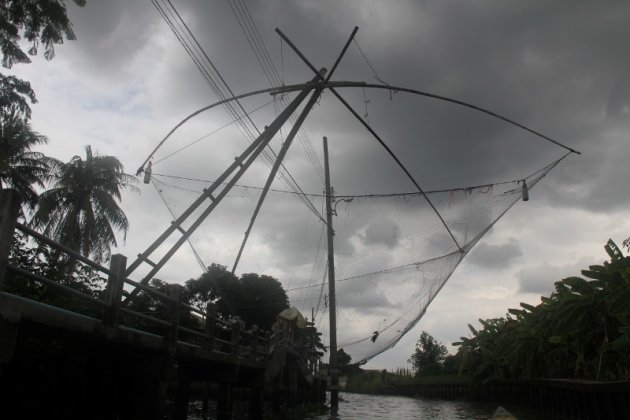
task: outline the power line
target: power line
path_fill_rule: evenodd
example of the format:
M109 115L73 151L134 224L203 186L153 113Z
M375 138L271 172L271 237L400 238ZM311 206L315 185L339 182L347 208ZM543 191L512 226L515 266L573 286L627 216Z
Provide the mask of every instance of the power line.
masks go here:
M283 85L283 81L275 65L245 2L234 0L226 0L244 35L271 87ZM322 182L324 181L323 168L318 156L313 149L312 143L301 127L298 136L308 158L315 169ZM279 100L286 106L287 100L283 95ZM294 124L296 116L291 116L291 120Z
M177 38L200 71L206 81L219 99L223 100L235 96L233 92L190 30L188 26L183 20L175 7L170 0L161 0L162 4L157 0L152 0L153 4L174 33ZM253 130L260 135L260 132L253 121L240 102L236 100L236 104L240 110L236 109L231 102L225 103L224 107L233 118L237 120L242 132L251 143L255 137ZM279 179L289 188L295 192L296 197L302 201L313 213L317 214L317 210L303 193L299 185L282 163L279 172ZM278 158L271 147L267 146L263 153L263 158L269 166L273 166L273 162Z

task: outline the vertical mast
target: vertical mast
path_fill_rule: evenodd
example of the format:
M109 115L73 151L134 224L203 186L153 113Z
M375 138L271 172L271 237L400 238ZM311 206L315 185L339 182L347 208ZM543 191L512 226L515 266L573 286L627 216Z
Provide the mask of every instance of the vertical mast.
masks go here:
M338 409L338 376L336 322L335 274L334 257L333 238L334 234L332 220L333 213L332 206L332 193L330 185L330 177L328 155L327 137L323 137L325 175L326 201L328 264L329 304L329 314L330 332L329 349L330 353L329 366L329 375L331 379L331 409L334 414Z

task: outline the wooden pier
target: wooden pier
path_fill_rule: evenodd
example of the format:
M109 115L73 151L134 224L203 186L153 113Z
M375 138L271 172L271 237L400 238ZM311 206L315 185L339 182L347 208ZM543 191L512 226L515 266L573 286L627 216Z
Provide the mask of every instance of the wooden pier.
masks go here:
M289 322L280 322L281 328L273 334L248 331L242 323L219 318L212 303L204 310L188 305L182 299L182 285L171 285L166 294L125 277L126 259L123 255L113 255L108 269L17 223L19 200L12 190L0 190L0 392L3 414L14 413L15 418L58 418L183 419L187 417L191 386L212 384L216 390L217 418L231 419L234 388L247 388L249 397L249 418L261 418L264 394L270 395L275 408L306 402L324 402L326 380L319 372L319 358L295 339L295 327ZM107 287L98 298L8 263L8 257L14 228L107 276ZM69 310L2 291L7 272L41 284L83 304L74 306ZM132 286L165 303L168 310L166 316L140 312L122 304L125 286Z

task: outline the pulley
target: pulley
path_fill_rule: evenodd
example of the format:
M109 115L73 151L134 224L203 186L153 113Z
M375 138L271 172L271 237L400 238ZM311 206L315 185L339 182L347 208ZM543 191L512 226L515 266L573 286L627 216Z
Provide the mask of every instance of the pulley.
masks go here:
M143 180L144 184L149 184L151 179L152 169L152 163L153 162L149 161L147 167L144 171L144 176Z
M529 196L528 187L525 179L521 182L523 183L522 188L522 200L525 201L529 201Z

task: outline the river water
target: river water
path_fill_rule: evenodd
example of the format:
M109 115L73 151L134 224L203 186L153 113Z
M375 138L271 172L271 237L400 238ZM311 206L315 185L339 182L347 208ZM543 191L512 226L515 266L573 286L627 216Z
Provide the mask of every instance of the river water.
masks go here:
M274 415L269 412L265 415L265 419L278 419L295 420L301 419L316 420L382 419L404 420L409 419L488 419L497 408L496 404L483 403L466 401L452 401L432 399L346 393L341 393L338 414L332 417L326 409L294 409L282 415ZM557 420L558 417L550 416L539 412L510 407L508 405L507 409L520 420ZM200 403L196 402L192 404L190 419L200 420L204 417L199 415ZM246 407L235 407L234 419L247 419ZM212 411L210 418L214 418Z

